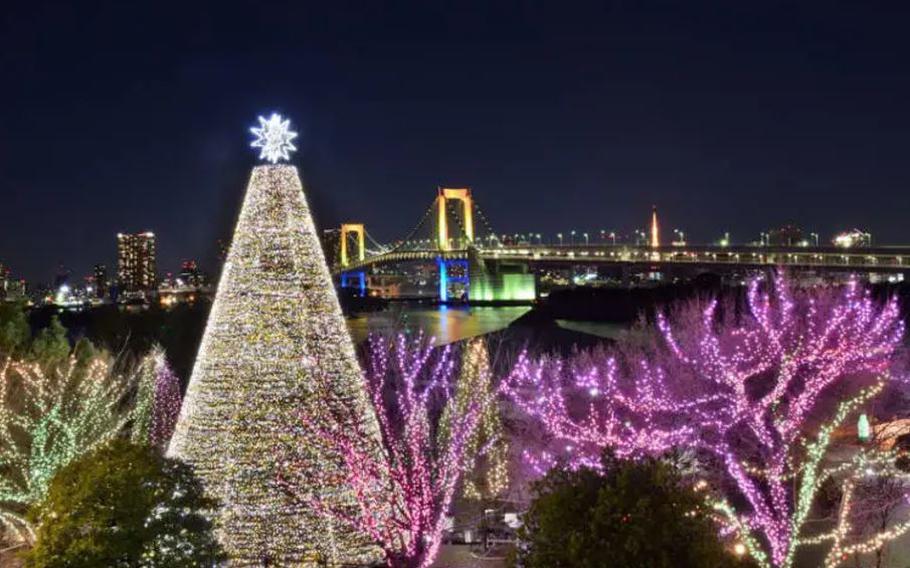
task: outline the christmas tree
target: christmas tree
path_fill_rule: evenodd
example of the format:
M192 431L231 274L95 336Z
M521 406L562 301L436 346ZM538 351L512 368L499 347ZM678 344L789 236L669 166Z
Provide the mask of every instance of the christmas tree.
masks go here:
M252 129L258 138L253 144L271 164L254 167L176 429L168 453L192 463L210 493L221 502L219 535L234 565L336 565L374 560L377 550L341 525L335 526L300 502L288 498L277 485L277 462L291 450L315 470L328 471L342 467L340 457L331 453L314 433L300 427L302 414L315 424L338 408L355 409L369 435L379 434L362 387L361 373L295 166L275 163L288 157L295 133L288 131L288 121L275 114L268 120L260 118L261 128ZM323 499L341 504L354 503L349 487L337 485L312 488Z

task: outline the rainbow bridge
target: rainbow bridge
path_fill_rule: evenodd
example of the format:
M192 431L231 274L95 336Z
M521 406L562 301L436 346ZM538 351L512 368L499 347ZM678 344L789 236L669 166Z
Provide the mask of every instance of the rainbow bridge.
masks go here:
M368 280L405 272L402 267L419 264L433 268L435 299L445 302L453 300L453 284L462 291L456 298L470 302L501 301L533 301L537 294L536 275L544 271L580 267L614 270L624 282L637 273L677 275L707 272L742 273L783 268L794 271L830 272L902 276L910 273L910 246L888 246L845 248L832 246L705 245L683 244L663 245L659 243L656 211L652 217L650 239L639 244L616 243L615 238L591 242L586 236L583 242L544 244L539 235L518 242L494 231L475 202L469 188L438 188L437 196L415 227L405 237L390 244L380 244L369 236L363 223L344 223L335 233L338 237L332 248L332 271L343 287L354 287L367 294Z

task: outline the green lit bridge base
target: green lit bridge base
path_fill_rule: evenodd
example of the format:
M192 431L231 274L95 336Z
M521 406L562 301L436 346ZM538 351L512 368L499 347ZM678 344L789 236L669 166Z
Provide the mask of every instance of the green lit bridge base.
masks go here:
M442 303L531 303L537 298L537 292L535 275L531 273L488 273L475 266L472 271L469 261L464 258L448 258L438 255L435 260L438 276L437 292L436 300ZM363 297L368 294L366 271L361 270L339 272L338 277L342 288L355 290L359 296ZM414 299L406 296L402 300Z
M529 273L509 274L494 274L478 271L471 271L468 259L448 259L441 257L437 257L436 261L439 276L438 291L438 300L446 304L453 300L450 293L452 284L462 284L465 288L467 293L461 300L471 303L486 302L530 302L536 299L535 275ZM452 276L451 266L461 269L458 276Z

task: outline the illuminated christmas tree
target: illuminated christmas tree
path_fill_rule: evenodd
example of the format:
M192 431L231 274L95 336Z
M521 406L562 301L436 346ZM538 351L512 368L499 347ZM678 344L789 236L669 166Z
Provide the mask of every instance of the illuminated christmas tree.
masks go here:
M292 447L304 466L329 473L343 467L340 457L329 452L314 433L300 427L301 414L314 424L341 408L355 411L367 435L378 435L375 419L369 408L357 360L334 290L296 168L276 161L287 158L296 134L288 130L288 121L275 114L268 120L260 118L261 128L252 129L257 138L253 144L271 164L254 167L177 425L168 453L192 463L211 495L221 501L219 534L234 566L289 565L336 565L374 560L378 551L349 529L288 498L276 483L278 457ZM348 486L328 484L317 489L323 500L341 505L355 502Z

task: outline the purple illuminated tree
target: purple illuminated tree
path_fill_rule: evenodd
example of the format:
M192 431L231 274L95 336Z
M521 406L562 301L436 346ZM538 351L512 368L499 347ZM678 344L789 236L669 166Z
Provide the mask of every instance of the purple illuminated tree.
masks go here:
M134 443L145 444L147 443L164 450L173 433L180 410L182 399L179 380L168 364L165 352L160 345L155 345L142 359L139 366L140 379L137 389L133 412L133 420L131 436Z
M180 411L182 400L180 381L169 365L163 351L159 349L155 353L155 377L149 436L149 443L164 450L169 442L174 430Z
M838 527L830 533L805 535L805 524L822 482L866 475L901 475L885 465L894 458L872 449L861 450L837 463L828 451L833 432L864 403L879 393L890 375L893 358L905 331L894 300L880 306L855 281L842 288L798 289L781 276L772 282L751 281L744 302L692 302L668 316L657 316L658 334L643 346L581 354L567 360L521 356L505 384L508 395L521 409L539 420L551 440L550 446L532 456L533 465L542 470L563 459L572 467L592 464L605 446L621 456L658 454L674 448L691 452L698 460L699 487L714 488L713 504L726 532L743 542L759 566L791 567L797 546L831 542L852 552L864 552L863 544L839 545L846 533ZM835 567L841 558L834 554L825 563ZM866 539L874 544L881 535Z
M450 347L435 348L421 337L411 340L400 334L394 341L374 336L369 342L364 382L378 420L382 442L374 442L375 436L367 435L367 424L353 416L335 416L323 422L305 421L303 427L322 441L328 451L340 456L344 466L338 469L337 480L313 479L308 469L298 466L294 459L288 459L279 481L288 492L323 514L349 525L383 548L387 565L396 568L425 568L437 557L450 507L463 473L473 465L474 456L470 450L470 442L480 421L482 410L481 396L459 408L460 412L444 412L451 402L456 362ZM345 484L353 489L355 502L341 505L327 502L307 493L307 487L328 482ZM447 414L445 434L441 436L440 421L443 414Z

